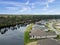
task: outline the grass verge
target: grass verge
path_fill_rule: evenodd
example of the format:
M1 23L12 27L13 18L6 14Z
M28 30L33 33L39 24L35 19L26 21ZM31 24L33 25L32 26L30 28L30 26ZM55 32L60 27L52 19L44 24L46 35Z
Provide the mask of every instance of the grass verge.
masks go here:
M32 28L32 26L35 24L31 23L33 24L29 24L29 26L27 26L26 31L24 33L24 43L25 45L30 42L31 42L30 38L29 33Z

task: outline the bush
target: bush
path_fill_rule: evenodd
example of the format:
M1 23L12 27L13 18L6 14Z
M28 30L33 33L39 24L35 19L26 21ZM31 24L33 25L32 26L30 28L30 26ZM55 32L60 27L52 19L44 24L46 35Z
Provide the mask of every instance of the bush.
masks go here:
M57 39L60 39L60 35L57 35Z

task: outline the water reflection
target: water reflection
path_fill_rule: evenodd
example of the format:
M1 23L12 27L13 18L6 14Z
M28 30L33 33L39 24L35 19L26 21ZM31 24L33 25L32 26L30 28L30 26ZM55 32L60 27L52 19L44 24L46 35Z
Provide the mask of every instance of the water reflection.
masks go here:
M13 26L0 29L0 34L1 32L0 37L0 45L24 45L24 33L26 26L16 25L17 26Z
M6 28L4 28L0 30L1 35L2 34L6 33L7 30L8 32L8 29Z
M3 34L5 34L8 30L12 30L13 31L18 29L23 26L23 27L27 25L23 25L19 24L19 25L8 27L10 28L6 27L8 28L4 28L0 29L0 33Z

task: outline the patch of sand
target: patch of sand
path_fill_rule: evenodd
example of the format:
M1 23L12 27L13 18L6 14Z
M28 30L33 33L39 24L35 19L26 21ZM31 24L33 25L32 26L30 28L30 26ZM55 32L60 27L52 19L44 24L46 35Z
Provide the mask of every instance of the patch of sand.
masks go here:
M37 45L37 41L33 41L35 42L31 42L26 45Z

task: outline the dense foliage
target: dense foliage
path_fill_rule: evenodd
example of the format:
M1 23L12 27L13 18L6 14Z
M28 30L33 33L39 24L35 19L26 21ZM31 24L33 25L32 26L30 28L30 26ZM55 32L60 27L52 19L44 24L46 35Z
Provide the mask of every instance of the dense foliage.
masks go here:
M18 24L31 23L36 23L34 22L39 21L43 19L56 19L60 18L60 15L0 15L0 27L12 25Z

